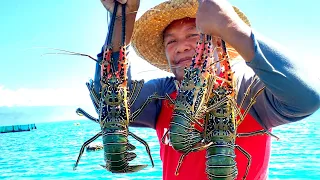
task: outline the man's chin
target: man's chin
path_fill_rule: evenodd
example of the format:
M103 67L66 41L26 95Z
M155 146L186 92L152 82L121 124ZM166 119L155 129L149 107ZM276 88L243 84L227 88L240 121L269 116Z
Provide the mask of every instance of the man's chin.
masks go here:
M174 74L177 80L181 81L183 79L184 75L184 68L178 68L180 69L176 69L176 71L172 74Z

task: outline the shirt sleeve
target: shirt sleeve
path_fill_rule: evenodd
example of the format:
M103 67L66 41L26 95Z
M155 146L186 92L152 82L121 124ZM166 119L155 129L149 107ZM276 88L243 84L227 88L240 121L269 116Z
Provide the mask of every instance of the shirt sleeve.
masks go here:
M320 103L320 81L316 78L315 74L310 75L302 59L296 59L288 53L286 53L285 49L256 33L253 31L251 37L254 43L255 56L251 61L246 63L247 66L242 68L243 76L238 80L239 86L238 103L240 102L250 83L254 81L253 77L255 74L259 77L257 81L253 83L252 89L247 99L251 99L258 90L265 86L265 90L258 97L250 112L259 123L265 128L269 128L278 126L284 124L301 120L312 114L319 109ZM244 108L250 103L246 101Z
M172 77L164 77L166 78L161 78L150 80L144 83L144 84L138 97L131 108L131 112L133 112L140 108L143 103L147 100L147 98L156 92L159 96L163 96L167 93L169 94L175 90L175 86L173 82L174 78ZM155 129L158 118L159 112L160 114L162 104L162 100L161 99L158 99L154 100L144 108L142 112L133 123L130 124L130 126L137 127L149 127Z

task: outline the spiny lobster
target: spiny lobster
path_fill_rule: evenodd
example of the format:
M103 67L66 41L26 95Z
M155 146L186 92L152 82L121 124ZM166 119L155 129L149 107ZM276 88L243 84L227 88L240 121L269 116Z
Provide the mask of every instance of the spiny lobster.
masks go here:
M133 145L128 142L128 134L145 145L153 167L154 165L148 144L143 140L128 130L129 123L134 121L147 105L153 100L159 98L159 97L156 93L149 97L148 98L141 107L131 114L130 109L139 94L144 82L143 80L139 81L132 81L132 87L130 92L127 83L128 85L127 68L128 64L127 53L127 47L125 44L125 4L122 5L122 42L118 60L112 59L112 48L111 41L116 12L118 8L118 2L115 0L115 6L109 29L109 35L107 39L107 45L105 49L102 61L99 63L101 67L101 77L100 81L101 85L101 90L98 95L94 90L94 83L92 80L86 84L89 90L91 98L98 114L99 114L99 118L97 119L90 115L80 108L78 108L76 112L80 115L86 116L89 119L100 124L101 131L82 145L78 158L75 164L74 169L76 168L84 151L85 147L102 135L104 150L104 158L107 165L101 165L106 169L114 173L128 173L140 171L148 165L129 165L128 161L133 160L136 156L136 154L132 152L127 152L136 149Z
M210 73L214 76L215 80L206 105L207 105L204 130L204 142L206 150L206 172L210 180L211 179L234 179L238 176L238 171L235 159L235 148L236 148L247 157L248 161L246 171L243 177L244 180L248 174L251 162L251 156L241 147L235 144L236 137L246 137L261 134L267 134L276 137L266 130L262 130L245 134L243 133L237 133L237 129L244 119L255 101L258 95L262 93L265 87L261 88L251 99L243 114L239 111L249 93L253 84L257 78L257 76L255 76L252 82L249 86L239 107L237 105L236 79L234 77L234 73L231 68L225 42L217 38L215 41L219 58L218 63L220 63L220 68Z
M243 114L239 110L242 106L245 99L250 92L253 81L248 88L239 108L236 103L237 93L235 89L236 85L230 65L229 59L224 41L215 38L215 49L213 46L213 38L209 35L201 34L200 39L197 45L196 53L189 68L185 69L184 79L182 80L181 85L177 85L178 93L177 97L174 101L168 95L166 96L175 106L171 123L169 129L163 138L169 133L169 140L173 148L184 154L180 157L176 171L177 176L180 167L185 156L189 153L202 150L206 150L206 172L210 180L222 178L233 179L237 177L238 171L236 166L234 149L236 148L246 156L248 160L246 172L243 178L245 179L248 173L251 161L250 155L242 148L235 144L236 137L246 137L265 133L272 136L277 137L265 130L241 134L237 133L237 128L241 123L251 107L254 103L256 98L265 88L260 89L254 96ZM218 60L214 61L214 50L218 55ZM195 125L200 126L202 130L195 129ZM215 66L220 68L211 68ZM240 120L237 120L238 115Z
M173 113L172 121L170 123L170 127L169 129L162 138L163 143L166 136L169 135L170 142L174 149L181 152L186 152L197 144L203 139L200 131L194 127L195 125L202 126L201 122L197 122L203 118L206 99L208 96L208 86L212 80L212 76L209 76L209 72L207 70L211 57L205 55L207 50L210 45L203 35L202 35L197 45L196 53L192 59L192 63L189 68L185 68L184 72L186 72L180 86L176 80L176 85L178 90L178 94L176 100L171 99L167 93L166 96L175 106Z

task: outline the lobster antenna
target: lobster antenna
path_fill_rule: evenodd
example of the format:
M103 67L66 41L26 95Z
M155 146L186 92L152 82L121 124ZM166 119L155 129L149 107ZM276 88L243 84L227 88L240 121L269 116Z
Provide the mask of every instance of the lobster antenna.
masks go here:
M225 41L221 39L222 43L223 52L224 52L227 57L228 57L228 54Z
M106 44L107 44L107 46L111 45L111 42L113 34L115 21L118 7L118 1L115 1L114 11L113 12L110 24L108 29L109 31Z
M126 4L122 4L122 39L121 44L122 42L121 46L124 46L125 45L126 33L126 10L125 12L126 8Z
M114 28L116 16L118 8L119 2L117 1L115 1L114 9L113 12L109 28L108 29L109 31L107 39L106 46L105 48L109 47L107 46L112 46L111 43L113 35ZM114 62L112 58L111 60L111 68L114 73L115 71Z

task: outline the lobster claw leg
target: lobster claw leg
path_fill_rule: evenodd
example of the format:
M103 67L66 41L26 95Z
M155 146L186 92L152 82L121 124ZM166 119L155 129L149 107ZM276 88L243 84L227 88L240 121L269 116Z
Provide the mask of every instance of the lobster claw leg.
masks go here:
M162 137L161 140L162 144L166 144L166 138L170 137L168 135L169 131L168 129Z
M93 104L97 113L99 114L99 98L94 89L94 83L92 79L90 79L89 82L86 82L86 85L88 89L90 94L89 94Z
M145 107L153 101L153 100L158 99L165 99L165 97L157 95L157 93L154 93L154 94L148 97L146 101L142 104L140 108L139 108L134 112L131 114L129 120L130 118L130 122L136 121L134 120L141 114Z
M89 119L94 122L99 123L99 119L97 119L92 116L81 108L78 108L76 111L76 113L80 116L84 116L88 118Z
M139 95L144 84L144 80L143 79L138 81L135 80L130 83L132 84L131 91L129 93L129 107L132 107L134 102L135 102L138 96Z
M130 135L135 139L142 143L146 148L146 150L148 154L152 164L152 167L154 167L154 163L151 155L150 149L147 143L148 142L146 142L142 139L131 132L129 132L129 136Z
M76 162L74 166L73 170L76 170L76 168L84 151L85 147L95 140L103 134L104 133L100 132L93 137L86 141L82 146L80 150L80 152Z

